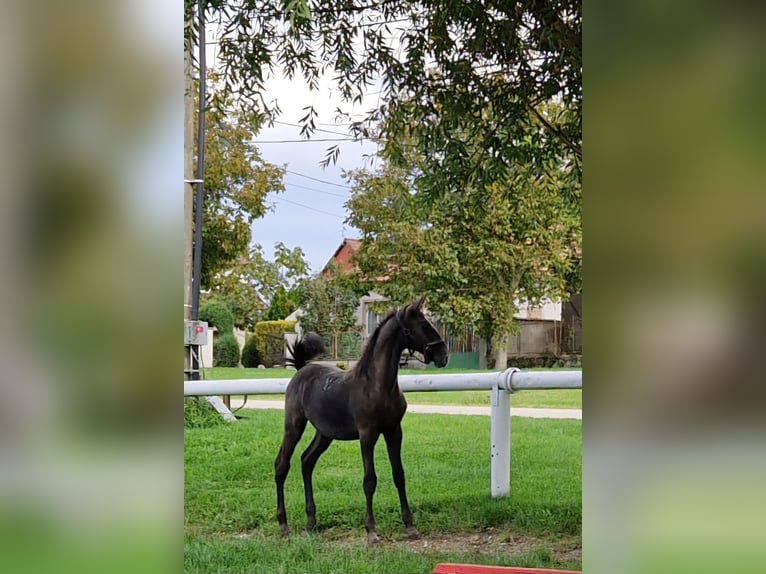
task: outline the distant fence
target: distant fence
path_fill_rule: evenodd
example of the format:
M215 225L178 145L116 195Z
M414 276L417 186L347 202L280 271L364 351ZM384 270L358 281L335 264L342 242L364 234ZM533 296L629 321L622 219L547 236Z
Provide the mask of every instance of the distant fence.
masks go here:
M582 389L582 371L521 371L515 368L499 372L486 372L458 374L433 374L427 371L420 375L399 375L398 380L401 391L486 390L490 390L490 484L492 497L507 496L510 492L511 443L510 438L511 393L521 390L548 389ZM271 394L283 394L290 379L239 379L235 380L218 380L184 381L184 396L197 396ZM226 409L222 414L232 415ZM215 407L220 409L220 400Z
M325 348L325 353L318 358L325 360L339 360L358 359L361 355L363 343L361 335L357 332L350 331L337 334L337 335L328 334L322 335Z
M570 299L562 304L562 312L560 346L561 352L571 354L582 353L582 294L573 294Z

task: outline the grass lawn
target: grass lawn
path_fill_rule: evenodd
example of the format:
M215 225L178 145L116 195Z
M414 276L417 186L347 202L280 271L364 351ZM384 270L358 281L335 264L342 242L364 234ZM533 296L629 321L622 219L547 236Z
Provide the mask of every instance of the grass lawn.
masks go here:
M522 407L572 408L582 409L582 390L566 390L549 390L521 391L511 396L511 406ZM436 404L489 405L490 391L440 391L438 392L409 392L405 395L409 404ZM205 370L205 379L246 379L269 378L290 378L295 371L280 368L262 369L227 368L219 367ZM282 400L282 395L253 395L251 398ZM462 373L477 372L472 370L444 369L439 372ZM415 370L403 369L400 374L423 374L423 370Z
M301 532L305 522L299 456L314 434L308 429L297 449L285 489L288 518L293 532L286 540L279 536L275 515L273 461L281 440L282 413L274 410L239 411L244 418L235 424L185 430L185 572L428 573L438 561L580 569L581 499L581 422L575 421L528 419L513 419L511 496L493 500L489 494L489 426L486 417L408 414L403 421L404 439L402 454L407 477L408 493L416 524L423 537L418 541L406 541L399 515L399 505L382 439L375 450L378 485L374 503L377 528L383 544L368 549L363 528L364 496L361 486L363 473L358 441L335 442L319 461L313 475L319 532L311 536Z

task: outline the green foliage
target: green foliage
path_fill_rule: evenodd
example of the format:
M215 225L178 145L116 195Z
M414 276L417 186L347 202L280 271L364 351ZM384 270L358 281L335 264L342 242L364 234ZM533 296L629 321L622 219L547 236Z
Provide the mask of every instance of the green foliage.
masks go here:
M256 368L260 363L260 356L257 349L257 338L254 336L248 336L242 350L241 359L242 366L246 368Z
M221 335L231 333L233 328L233 316L228 306L222 301L215 299L210 299L199 306L199 319L208 322L209 326L215 327Z
M234 107L231 97L212 89L212 98L218 105L210 107L206 114L205 192L203 218L201 284L212 292L214 297L226 302L234 316L234 325L242 329L251 329L255 322L263 318L267 305L277 288L291 285L309 272L301 248L289 249L282 242L275 244L273 260L269 260L259 245L250 246L252 222L267 213L266 195L271 192L280 192L284 190L282 179L285 169L265 162L252 142L261 126L260 115Z
M223 24L219 48L228 91L237 93L244 103L263 113L275 111L262 98L261 88L276 63L282 64L288 77L302 76L313 89L319 89L318 79L326 69L332 69L340 96L349 104L360 104L365 88L383 77L380 104L368 112L364 120L351 123L352 134L380 138L385 159L397 165L414 146L427 160L420 175L425 192L437 197L445 193L447 182L460 188L479 181L492 181L514 161L525 163L550 154L549 140L566 149L571 158L581 159L582 89L582 3L576 0L549 1L523 0L516 2L469 3L459 0L389 0L377 3L361 0L333 3L319 1L289 2L287 11L283 0L233 4L224 0L215 0L207 4ZM315 130L315 112L311 106L302 121L307 135ZM475 158L466 146L465 133L479 141L482 149ZM531 115L539 119L540 128L548 137L540 140L526 119ZM547 116L544 106L559 101L563 113ZM329 149L325 162L337 160L339 147ZM252 30L258 30L258 42L253 42ZM380 125L380 130L372 133L371 127Z
M367 211L358 205L350 222L372 221L365 231L367 271L389 276L394 268L403 280L385 285L389 295L398 303L429 286L429 307L438 307L447 322L457 324L467 318L487 337L502 337L512 326L513 297L517 291L532 301L543 295L556 294L564 281L570 291L579 291L580 280L578 223L582 175L582 7L579 1L542 2L535 0L467 4L459 0L412 2L400 0L372 3L362 0L327 4L317 0L234 4L225 0L213 0L206 5L221 20L222 36L219 47L225 80L225 91L212 103L225 105L227 94L237 93L242 105L258 113L277 111L262 99L263 82L278 61L289 77L301 76L316 90L321 73L331 67L342 99L357 105L366 86L383 76L380 104L350 126L351 134L377 139L386 170L398 170L388 182L374 183ZM305 135L315 130L315 110L309 105L302 121ZM327 330L320 313L305 319ZM328 151L326 163L336 160L338 147ZM374 224L377 209L386 225ZM252 41L252 29L259 30L257 43ZM396 21L394 28L379 23ZM398 249L410 251L400 258ZM396 261L384 259L394 253Z
M450 184L440 196L429 195L424 189L422 179L413 179L409 174L423 170L424 159L416 153L409 153L407 169L384 163L376 173L360 170L348 174L353 186L352 197L347 204L351 212L348 222L362 231L362 244L356 256L361 275L356 280L400 304L420 293L428 293L427 307L451 328L469 324L485 338L501 349L514 328L513 318L519 301L538 302L544 297L556 299L566 295L579 271L581 242L581 188L576 166L562 146L556 155L529 163L515 162L489 180L462 187ZM465 150L473 157L481 150L482 140L466 137ZM530 115L525 119L542 134L537 117ZM548 106L547 111L553 116L558 108ZM376 280L382 276L389 278L383 282Z
M235 367L239 365L240 357L240 351L238 343L232 332L217 336L214 342L213 355L214 367Z
M225 424L223 417L206 401L202 398L184 398L184 428L208 428Z
M275 364L274 357L282 352L283 348L284 333L294 332L296 321L288 321L280 320L278 321L262 321L255 324L254 332L254 336L257 352L263 364L268 368L272 367Z
M579 260L582 165L582 7L579 1L542 2L535 0L468 4L459 0L411 2L400 0L372 3L362 0L328 4L316 0L289 2L270 0L256 5L214 0L206 5L221 21L220 55L225 76L225 94L236 93L247 109L261 113L274 111L262 98L262 88L275 63L280 62L288 77L301 76L316 90L322 71L332 68L340 96L348 103L359 104L365 87L383 77L380 104L349 128L353 135L376 138L386 170L397 170L380 183L355 173L356 184L368 197L367 206L355 205L349 223L363 230L365 242L361 264L368 279L396 275L380 289L400 304L416 293L429 292L429 304L449 324L470 323L500 348L512 327L515 295L532 301L567 290L578 291L582 279ZM312 323L320 332L329 330L326 312L312 312L301 323ZM309 105L302 121L304 134L314 132L316 111ZM326 163L336 160L339 147L328 151ZM257 43L252 41L252 29L259 30ZM379 23L396 21L394 28Z
M336 335L354 328L356 320L356 311L359 305L359 300L357 294L347 287L343 274L332 274L328 277L320 274L314 278L301 282L298 287L298 299L302 314L300 318L301 325L304 331L313 331L323 335Z
M217 99L219 105L208 109L206 113L205 152L205 172L202 245L201 285L206 288L215 287L217 276L228 271L247 257L250 240L250 226L254 220L263 216L268 209L264 199L269 192L280 192L284 190L282 180L284 169L264 161L257 148L250 143L258 133L261 122L257 114L233 109L230 97L222 96Z
M235 325L242 330L251 330L256 322L264 319L267 314L265 301L271 301L280 289L285 290L307 276L309 268L301 248L288 249L283 243L275 243L273 260L269 260L264 254L260 245L256 245L251 248L246 259L231 266L228 272L215 278L213 291L217 296L228 303L235 317Z
M279 286L272 297L266 316L266 320L283 320L298 307L298 292L294 289L286 290L283 286Z

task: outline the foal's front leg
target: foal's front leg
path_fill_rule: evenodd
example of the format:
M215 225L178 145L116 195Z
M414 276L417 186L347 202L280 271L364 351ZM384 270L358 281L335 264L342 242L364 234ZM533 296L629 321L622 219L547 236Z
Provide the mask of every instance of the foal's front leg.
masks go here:
M367 531L367 538L368 544L374 544L379 542L379 538L375 531L375 523L372 506L374 493L376 489L377 481L374 465L374 449L380 433L374 433L364 434L360 433L360 441L364 470L363 488L366 499L366 504L365 527Z
M398 492L401 509L401 515L408 538L413 539L419 538L419 534L413 523L413 518L407 500L405 484L405 475L401 459L401 453L402 433L401 426L397 425L395 429L384 434L389 458L392 470L393 480Z

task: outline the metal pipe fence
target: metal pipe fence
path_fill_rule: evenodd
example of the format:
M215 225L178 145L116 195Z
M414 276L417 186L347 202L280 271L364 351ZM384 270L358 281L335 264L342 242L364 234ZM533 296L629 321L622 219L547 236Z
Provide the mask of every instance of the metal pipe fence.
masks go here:
M490 390L490 484L492 497L506 496L510 493L511 435L510 418L512 414L510 396L514 392L525 390L582 389L582 370L556 371L524 371L514 368L498 372L462 373L403 375L398 376L399 386L403 392L482 390ZM230 380L208 380L184 381L184 396L248 395L261 394L284 394L290 379L234 379ZM217 409L221 412L222 402L214 401ZM222 415L232 416L227 409Z

